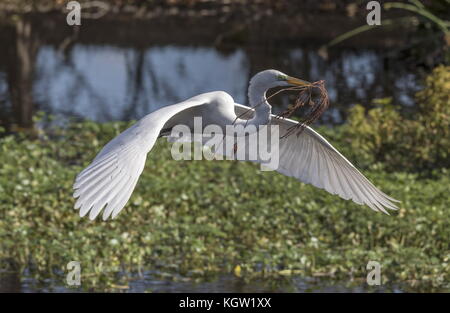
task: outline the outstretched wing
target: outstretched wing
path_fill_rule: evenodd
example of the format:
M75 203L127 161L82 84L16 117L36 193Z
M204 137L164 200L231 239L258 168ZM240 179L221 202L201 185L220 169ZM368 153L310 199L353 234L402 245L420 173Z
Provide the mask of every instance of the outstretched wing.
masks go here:
M381 211L388 214L385 208L393 209L397 209L396 205L392 203L398 201L388 196L377 188L340 153L324 138L308 126L297 136L296 132L283 138L284 134L290 134L289 129L299 123L289 119L278 119L272 116L272 124L279 125L279 134L281 138L279 141L279 165L277 171L287 176L294 177L303 182L311 184L347 200L350 199L359 204L365 204L375 211ZM245 114L248 119L252 114L248 107L236 103L235 108L237 115Z
M89 211L89 218L94 220L103 208L103 221L110 216L115 217L122 209L129 199L144 168L147 153L151 150L161 130L166 122L175 115L190 108L204 104L201 97L195 97L183 102L162 108L146 116L112 140L102 149L89 166L77 175L74 185L74 197L78 199L75 205L75 209L80 209L80 216L85 216Z

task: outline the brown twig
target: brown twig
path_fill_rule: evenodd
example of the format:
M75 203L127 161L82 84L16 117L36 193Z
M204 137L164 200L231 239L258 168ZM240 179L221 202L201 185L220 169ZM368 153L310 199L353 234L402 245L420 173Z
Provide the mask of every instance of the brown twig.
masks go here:
M290 117L297 110L302 107L306 104L311 107L306 116L301 119L299 123L289 128L285 134L281 138L287 137L298 130L297 136L308 126L314 122L325 112L329 105L329 99L328 94L325 87L325 82L321 80L304 87L298 88L301 90L294 104L280 114L275 117L281 119ZM318 89L319 93L318 97L313 97L312 91Z
M290 117L298 109L308 104L311 108L304 118L297 124L289 128L285 134L280 138L284 138L290 135L298 129L297 136L302 132L304 128L317 120L329 106L329 99L327 91L325 87L325 82L321 79L320 81L314 82L307 86L299 86L284 88L276 92L244 112L237 116L233 122L233 125L239 117L240 118L274 96L282 92L292 90L299 90L300 92L294 104L287 109L279 114L274 118L281 119ZM315 89L319 91L319 95L315 100L312 93Z
M284 91L293 90L300 90L300 88L302 89L305 87L287 87L289 88L284 88L274 93L268 97L267 97L255 105L251 107L247 110L236 117L232 124L234 125L237 120L238 119L240 118L263 103L278 94Z

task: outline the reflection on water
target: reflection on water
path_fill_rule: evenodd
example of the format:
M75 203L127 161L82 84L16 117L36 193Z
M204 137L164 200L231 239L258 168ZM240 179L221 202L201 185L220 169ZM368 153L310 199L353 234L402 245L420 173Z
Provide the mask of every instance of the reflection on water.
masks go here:
M229 55L225 56L210 48L172 47L160 47L139 51L132 49L121 49L107 46L99 47L76 46L72 51L70 62L65 63L63 57L47 46L40 51L37 64L39 78L34 87L37 101L42 104L46 111L82 117L98 121L119 120L138 118L158 108L178 102L200 93L217 90L223 90L233 95L236 101L245 103L245 98L248 73L247 59L242 51L237 51Z
M262 36L247 43L236 44L224 50L213 44L213 37L198 38L198 30L181 29L181 33L167 33L167 37L153 38L144 31L140 37L136 37L136 29L121 27L119 21L113 25L120 30L121 36L117 37L101 28L83 26L79 37L59 28L56 20L50 31L32 19L19 19L14 27L0 27L0 39L8 38L10 42L0 48L0 120L5 124L13 122L25 127L30 126L32 113L41 110L63 117L67 116L102 121L135 119L163 106L175 103L200 93L215 90L223 90L229 92L237 102L246 104L246 91L249 78L258 71L267 68L276 68L296 76L312 81L324 79L330 94L331 108L322 118L322 122L339 123L345 120L348 108L357 102L367 106L374 97L393 97L395 105L404 106L412 105L412 96L418 88L418 78L414 69L408 69L397 60L390 62L384 50L366 47L335 49L331 51L328 59L322 58L318 52L319 44L308 43L299 36L299 41L284 43ZM287 106L291 98L278 95L274 100L276 112ZM192 35L192 44L187 44L185 37Z
M139 293L143 292L170 293L186 292L193 293L227 293L231 292L246 293L296 292L314 292L318 293L343 292L389 292L400 293L409 291L397 286L388 285L376 286L369 286L361 281L339 282L331 282L327 279L296 277L283 281L266 280L254 281L247 283L240 279L232 275L223 275L209 282L201 282L197 283L181 278L175 281L158 278L152 272L145 272L142 277L136 276L128 277L126 285L121 280L111 288L112 291L121 292L134 292ZM101 291L104 289L94 290L86 290L81 287L66 287L62 281L56 281L49 278L38 281L25 275L0 273L0 292L74 292Z
M43 110L56 114L85 118L97 121L126 120L139 118L152 111L164 106L179 102L200 93L218 90L223 90L231 94L237 103L246 103L246 94L250 70L250 60L243 50L239 49L227 55L223 55L211 47L201 47L197 48L172 46L151 48L144 51L137 51L131 48L117 48L109 46L81 46L74 47L67 61L51 47L42 47L37 58L37 70L38 78L34 86L34 98ZM315 51L298 48L290 50L288 62L293 65L289 73L312 80L325 79L332 103L347 100L339 106L340 110L331 111L336 114L330 117L336 122L340 121L342 109L353 103L365 103L373 97L389 95L389 86L380 85L375 89L377 72L380 68L380 56L372 51L364 51L344 53L338 61L326 63ZM405 75L398 78L393 88L400 103L407 104L411 102L409 90L415 87L414 75ZM289 98L284 97L284 106Z

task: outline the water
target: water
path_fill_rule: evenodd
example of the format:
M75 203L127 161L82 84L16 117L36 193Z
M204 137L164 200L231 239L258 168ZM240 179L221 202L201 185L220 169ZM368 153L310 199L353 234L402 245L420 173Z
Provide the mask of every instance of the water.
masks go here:
M117 283L106 289L107 291L139 293L146 292L159 293L163 292L178 293L184 292L203 293L228 293L232 292L247 293L296 292L311 292L318 293L341 292L383 292L402 293L409 289L395 285L390 284L378 286L370 286L363 282L361 279L330 283L328 279L297 276L285 281L273 280L258 280L249 282L245 282L241 279L230 274L217 277L209 281L195 282L185 278L179 277L175 280L162 279L156 273L149 271L140 276L136 275L129 275L125 284L123 279L118 279ZM63 275L57 279L44 278L38 281L29 276L16 273L4 273L0 275L0 292L71 292L104 291L104 288L92 289L84 289L81 287L66 286L63 282Z
M246 98L248 79L251 75L249 57L241 48L225 56L211 47L170 46L150 48L140 52L130 48L122 49L110 46L90 46L76 45L71 53L70 61L65 62L62 56L50 47L44 46L39 52L36 66L39 79L34 84L34 97L44 111L59 115L72 116L98 121L124 120L135 119L164 106L173 104L201 93L222 89L232 95L237 103L248 103ZM347 52L342 54L341 59L325 67L325 61L314 51L301 48L292 48L288 54L288 62L294 65L287 72L311 80L325 79L332 103L339 104L340 110L331 108L333 122L342 121L341 110L355 103L365 103L374 96L395 96L400 104L405 105L412 103L411 92L417 86L413 75L405 74L397 78L395 92L386 92L387 86L374 87L377 83L377 75L384 75L379 72L382 58L373 51ZM306 70L304 58L308 59L311 67ZM336 74L342 69L341 77Z
M23 19L21 27L0 27L0 37L6 44L0 46L0 121L5 125L15 123L22 127L31 127L33 112L43 111L57 116L60 121L68 117L104 122L108 121L137 119L161 107L172 104L201 93L216 90L223 90L231 94L238 103L247 104L247 87L250 77L261 69L275 68L297 77L312 81L325 79L332 106L320 121L332 124L344 122L349 108L357 102L369 107L372 99L378 97L392 97L395 105L404 108L413 106L413 96L420 86L420 77L416 68L409 67L400 60L391 58L393 49L386 49L381 46L370 47L332 48L327 60L318 53L319 47L328 41L319 38L315 41L302 38L299 32L297 40L283 40L283 32L278 37L261 32L258 37L243 43L216 44L217 35L210 33L199 35L196 22L188 28L164 29L164 21L153 34L147 24L132 27L122 21L115 21L110 32L93 25L84 25L78 33L58 26L61 22L55 17L44 17L50 26L42 26L38 18ZM275 114L294 100L286 95L280 95L273 99ZM27 26L31 27L31 35L21 33L20 29ZM161 31L167 32L166 37L161 37ZM217 22L208 21L213 28ZM115 29L121 30L115 37ZM18 53L22 47L26 52Z

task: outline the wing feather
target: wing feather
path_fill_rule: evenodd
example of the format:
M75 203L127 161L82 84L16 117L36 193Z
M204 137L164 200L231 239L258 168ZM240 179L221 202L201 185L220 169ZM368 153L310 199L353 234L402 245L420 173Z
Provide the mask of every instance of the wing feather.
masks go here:
M78 174L73 185L75 198L78 198L75 204L75 209L80 209L80 217L89 214L91 220L95 219L104 208L103 217L104 221L111 216L116 217L128 201L144 168L147 154L152 148L165 123L176 114L193 107L204 104L205 97L201 95L183 102L162 108L146 116L120 134L109 142L86 168Z
M350 199L359 204L364 204L376 211L387 213L386 209L397 209L397 206L392 202L399 202L393 198L388 196L376 187L322 136L309 127L307 127L298 135L294 133L284 137L288 133L290 128L298 124L298 122L288 119L279 119L273 116L271 124L279 126L280 144L279 150L280 154L279 160L280 164L276 170L284 175L294 177L303 182L311 184L319 188L324 189L330 193L338 195L344 199ZM239 104L235 104L235 110L238 115L247 112L247 116L251 117L248 107Z

